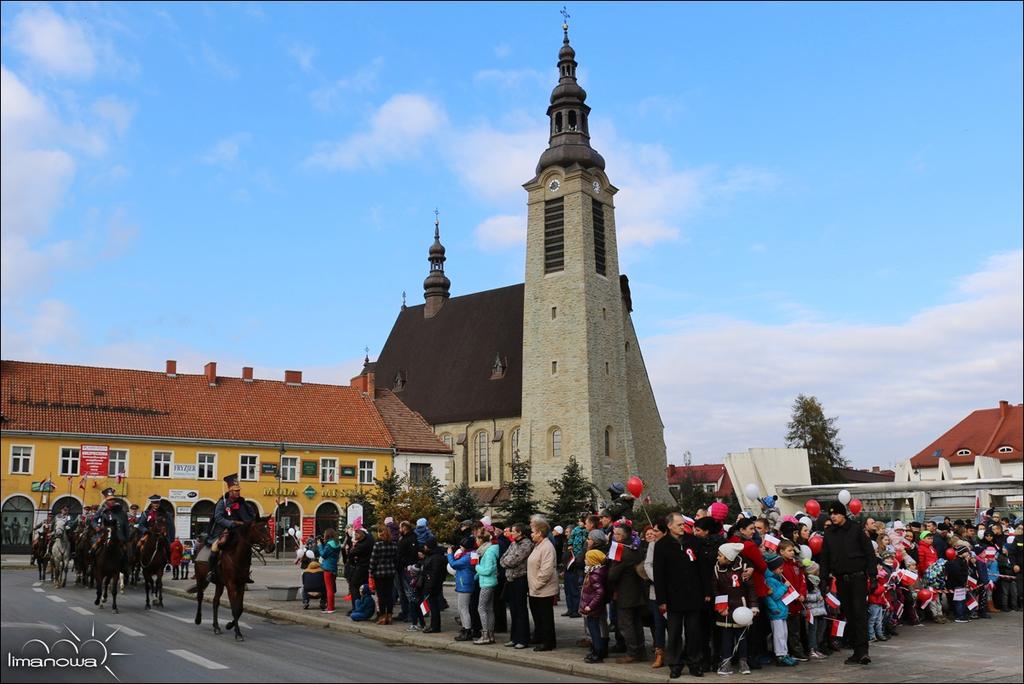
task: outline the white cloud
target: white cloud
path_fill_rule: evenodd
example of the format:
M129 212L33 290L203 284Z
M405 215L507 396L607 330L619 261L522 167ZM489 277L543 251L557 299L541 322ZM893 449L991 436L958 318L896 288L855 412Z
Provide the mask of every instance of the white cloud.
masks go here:
M858 466L887 465L910 457L974 409L997 406L998 400L1020 401L1024 390L1024 342L1020 336L1024 323L1024 253L1019 251L993 256L981 270L958 281L953 300L924 310L897 325L806 322L766 325L727 318L682 319L671 324L675 331L643 340L645 356L664 421L671 462L679 460L683 451L689 448L700 461L719 461L727 452L762 446L782 446L792 402L799 393L818 395L829 416L837 416L846 456Z
M487 219L477 226L474 232L478 246L485 250L492 250L524 246L526 241L526 230L527 220L525 215L498 215Z
M310 100L314 108L322 112L331 112L340 110L346 103L346 96L373 91L377 86L379 75L384 63L383 58L377 57L369 64L350 75L336 80L311 92Z
M316 49L310 45L298 42L293 42L288 47L288 53L296 62L303 71L310 72L313 67L313 60L316 53Z
M494 84L506 90L518 88L522 86L531 87L548 87L552 83L550 76L532 69L485 69L474 73L474 81L479 84Z
M103 256L107 258L117 258L125 254L133 247L139 236L139 227L138 223L129 219L126 210L122 207L117 207L108 224L103 251Z
M210 165L229 166L237 161L240 151L242 145L250 140L250 135L246 132L240 132L217 141L202 157L203 162Z
M102 120L112 126L118 135L122 135L130 125L135 115L135 107L114 97L104 97L95 101L92 106L93 113Z
M85 26L75 21L64 18L45 5L24 10L16 16L11 34L11 44L40 68L57 76L90 77L95 72L97 59Z
M416 94L397 94L386 101L371 117L368 131L356 134L340 142L323 142L318 144L314 153L307 158L306 163L312 165L334 170L339 169L349 170L362 167L378 167L388 162L405 159L418 153L421 143L442 129L448 120L445 112L436 102L424 96Z
M547 122L534 119L516 124L512 130L498 130L488 125L474 128L465 133L454 134L445 143L449 162L463 183L474 190L477 194L506 208L520 208L525 201L526 194L521 185L533 177L536 164L548 133Z

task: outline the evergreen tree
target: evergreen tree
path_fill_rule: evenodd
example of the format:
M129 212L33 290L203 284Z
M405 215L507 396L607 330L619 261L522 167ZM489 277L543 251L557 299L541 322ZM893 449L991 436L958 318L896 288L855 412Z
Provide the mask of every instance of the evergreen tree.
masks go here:
M791 448L803 448L808 450L811 479L812 484L826 484L842 481L836 469L850 467L849 463L841 456L843 446L838 437L837 418L825 418L823 409L816 397L799 394L793 405L792 419L788 426L786 445Z
M574 457L570 457L570 461L566 466L560 479L549 481L554 498L549 502L548 511L552 524L564 524L575 520L582 513L594 512L596 504L596 487L584 477L581 467Z
M538 504L533 498L534 486L530 479L530 466L521 459L514 458L512 466L512 478L507 486L510 494L510 499L499 507L499 512L503 515L506 526L517 522L528 523L530 519L538 510Z
M384 517L395 514L401 494L405 489L406 482L404 477L395 470L391 470L386 468L382 477L373 480L375 486L368 496L376 511Z
M478 501L471 488L467 482L459 482L461 483L449 492L446 498L446 505L448 509L458 521L467 520L479 520L483 515L480 509Z

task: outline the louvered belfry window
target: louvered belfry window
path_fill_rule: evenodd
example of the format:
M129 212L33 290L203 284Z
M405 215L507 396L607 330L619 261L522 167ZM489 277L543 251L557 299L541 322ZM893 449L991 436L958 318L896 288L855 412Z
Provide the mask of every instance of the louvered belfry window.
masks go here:
M545 260L545 274L564 270L564 204L563 197L546 201L545 206L544 238Z
M602 203L597 200L592 198L592 219L594 235L595 263L597 274L606 275L605 224L604 217L604 209Z

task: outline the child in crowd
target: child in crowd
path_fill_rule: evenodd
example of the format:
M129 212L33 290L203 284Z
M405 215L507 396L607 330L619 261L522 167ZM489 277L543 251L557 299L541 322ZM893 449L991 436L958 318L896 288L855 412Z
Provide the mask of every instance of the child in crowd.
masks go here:
M776 661L779 666L796 666L798 662L789 655L787 622L789 614L789 606L783 602L783 598L789 590L789 586L785 579L783 572L785 561L781 556L774 554L766 558L768 569L765 578L770 594L765 598L771 625Z
M968 623L966 604L968 569L967 559L971 553L970 546L964 542L956 547L956 556L945 565L946 589L952 592L953 609L956 623Z
M376 611L375 602L370 588L368 584L364 584L361 589L360 598L356 600L354 609L350 616L353 621L366 621L372 618Z
M743 550L743 543L726 543L719 546L714 573L713 585L715 598L716 624L721 635L720 648L721 661L718 670L719 675L730 675L735 673L731 661L734 656L738 658L738 669L741 674L749 674L751 670L747 661L747 639L742 627L733 622L733 611L740 606L750 607L755 615L759 612L756 589L752 581L744 579L744 573L749 567L740 555Z
M788 585L799 593L799 598L788 604L787 630L788 638L788 654L795 660L804 662L808 660L801 637L801 632L804 621L804 602L807 591L807 585L802 567L798 564L796 544L788 539L783 539L779 545L778 551L780 556L784 559L783 574Z
M822 651L827 635L828 622L825 618L827 614L826 605L820 587L820 568L818 564L812 561L806 566L806 572L808 584L808 592L805 599L805 605L807 613L807 632L810 651L809 655L810 659L819 660L827 657Z
M403 569L407 574L411 595L408 618L411 624L407 627L407 631L418 631L424 629L426 625L421 605L425 598L422 579L424 551L421 547L417 552L417 561Z
M889 637L885 635L884 622L884 616L887 603L886 598L886 582L888 578L885 572L880 565L878 569L873 589L869 583L868 604L868 632L869 642L880 641L887 641Z
M609 639L606 607L609 598L607 590L608 582L608 568L605 562L607 555L600 550L592 549L585 553L584 581L581 592L580 605L580 612L583 616L585 625L590 638L590 652L583 658L586 663L600 663L607 656Z
M936 592L935 599L928 604L928 609L934 621L939 624L945 624L948 620L943 614L942 604L940 599L943 594L942 591L946 589L946 581L945 566L948 561L944 558L935 560L925 571L919 571L919 576L923 578L924 585ZM918 566L920 569L920 562Z

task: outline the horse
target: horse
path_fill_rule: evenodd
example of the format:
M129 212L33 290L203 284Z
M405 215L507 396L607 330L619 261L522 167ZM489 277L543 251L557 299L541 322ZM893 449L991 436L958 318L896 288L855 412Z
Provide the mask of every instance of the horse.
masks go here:
M92 549L96 534L89 523L79 525L74 552L76 572L76 584L92 587L94 583Z
M49 555L48 553L50 532L40 533L32 544L31 551L32 562L38 566L38 577L39 581L45 581Z
M226 586L232 612L232 620L225 625L225 629L234 629L235 641L244 641L239 622L243 609L244 596L254 548L261 549L265 554L274 552L275 543L268 524L269 516L264 516L249 522L244 523L234 529L233 536L226 548L219 548L220 558L213 601L213 629L215 634L222 634L218 620L218 613L220 598ZM207 560L196 560L195 577L197 584L197 610L194 623L198 625L202 622L203 591L206 587L209 568Z
M158 517L152 524L141 547L136 552L137 567L141 567L141 571L145 584L147 610L151 609L150 595L152 589L154 596L153 602L163 608L162 593L162 578L168 559L167 524L164 518Z
M101 532L100 546L95 554L93 572L96 584L96 597L94 604L100 607L101 601L105 603L107 599L108 589L113 579L112 604L112 613L118 613L116 601L119 579L123 570L125 551L123 544L118 538L114 523L107 522Z
M68 536L68 528L64 525L57 525L54 531L49 563L54 586L58 588L66 586L68 563L71 556L71 543Z

